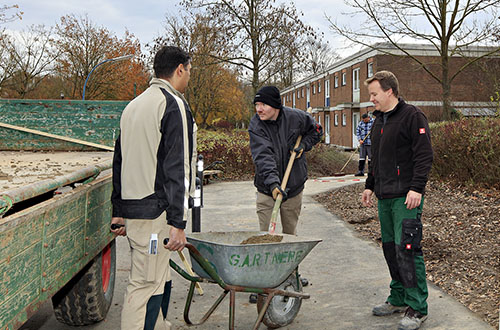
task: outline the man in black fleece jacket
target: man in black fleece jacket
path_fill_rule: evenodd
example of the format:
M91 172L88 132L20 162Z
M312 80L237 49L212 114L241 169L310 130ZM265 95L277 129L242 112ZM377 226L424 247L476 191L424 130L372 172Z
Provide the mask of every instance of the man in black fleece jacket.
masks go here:
M363 206L372 206L371 197L374 191L378 199L378 209L384 254L391 275L390 294L386 302L373 308L373 314L379 316L389 315L393 313L406 311L404 318L400 321L398 329L403 330L418 329L427 316L427 301L428 293L424 260L421 246L422 232L421 218L424 192L433 158L430 135L427 119L421 110L398 97L399 84L393 73L386 71L381 71L365 81L370 95L370 101L374 103L376 110L374 114L376 118L372 130L372 160L362 197Z

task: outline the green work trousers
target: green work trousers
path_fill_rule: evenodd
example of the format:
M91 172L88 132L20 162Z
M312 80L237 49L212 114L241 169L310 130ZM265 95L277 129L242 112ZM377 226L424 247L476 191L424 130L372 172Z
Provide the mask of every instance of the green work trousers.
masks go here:
M422 199L420 206L411 210L407 209L405 203L406 197L383 199L378 200L378 212L379 216L384 254L390 271L392 280L390 284L390 294L387 301L395 306L409 306L414 310L426 315L428 314L427 305L428 290L426 280L426 273L422 250L420 245L422 237L422 229L421 216L424 199Z

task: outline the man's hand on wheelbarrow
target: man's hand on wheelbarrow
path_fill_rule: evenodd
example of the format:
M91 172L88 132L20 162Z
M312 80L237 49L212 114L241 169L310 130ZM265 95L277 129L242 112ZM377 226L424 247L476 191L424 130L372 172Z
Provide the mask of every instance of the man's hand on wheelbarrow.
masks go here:
M164 245L165 248L172 251L180 251L184 248L187 243L187 242L184 230L178 228L172 227L170 230L168 244Z

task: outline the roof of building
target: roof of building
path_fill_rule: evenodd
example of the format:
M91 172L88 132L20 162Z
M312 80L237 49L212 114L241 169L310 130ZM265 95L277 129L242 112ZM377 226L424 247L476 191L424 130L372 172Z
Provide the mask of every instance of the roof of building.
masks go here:
M376 43L357 52L347 57L336 62L325 70L319 73L306 77L291 85L285 88L280 92L283 94L293 90L310 84L310 83L342 70L377 55L388 55L403 56L407 55L405 52L413 56L439 56L439 52L434 45L428 44L410 44L404 43L398 44L399 48L389 42L383 42L379 43ZM456 52L451 56L457 56L475 57L479 55L484 55L493 52L498 52L498 47L476 46L470 46L460 52ZM500 57L500 52L496 55ZM405 49L404 53L401 49Z

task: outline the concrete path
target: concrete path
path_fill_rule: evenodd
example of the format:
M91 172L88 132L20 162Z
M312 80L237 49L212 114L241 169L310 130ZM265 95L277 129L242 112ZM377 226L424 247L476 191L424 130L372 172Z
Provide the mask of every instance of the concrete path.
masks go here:
M333 329L396 329L401 314L387 317L376 317L371 315L371 307L386 300L390 278L381 249L374 243L357 237L351 228L312 199L312 195L359 181L353 175L340 178L328 178L307 181L303 203L303 208L298 228L298 235L322 239L300 265L300 273L311 282L304 290L311 295L311 299L303 301L299 314L293 323L285 328L292 330ZM257 219L255 212L255 191L252 182L230 182L226 183L212 183L205 187L204 208L202 212L202 231L258 230ZM422 329L467 329L476 330L492 328L454 299L429 283L430 296L428 301L430 314ZM175 329L228 329L228 296L206 323L200 326L185 326L182 315L189 282L173 272L174 283L169 317ZM129 252L126 239L120 237L117 242L119 251L117 279L113 304L106 320L98 324L81 328L98 330L119 329L119 320L129 268ZM248 303L248 294L240 293L236 295L236 329L251 329L257 316L256 306ZM221 289L215 284L203 284L204 296L195 296L191 319L197 320L219 296ZM46 306L21 329L76 329L61 324L54 320L50 306ZM180 264L179 257L173 259Z

